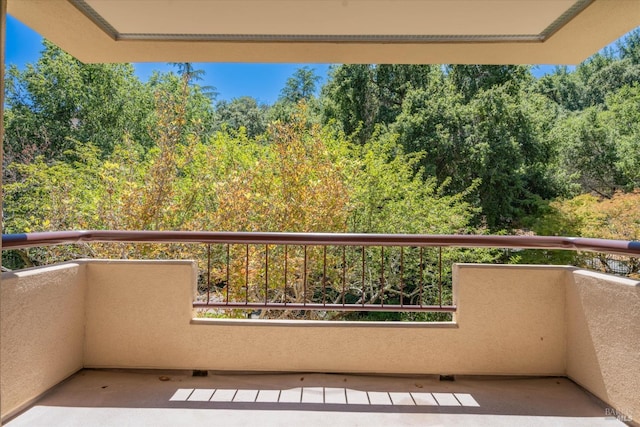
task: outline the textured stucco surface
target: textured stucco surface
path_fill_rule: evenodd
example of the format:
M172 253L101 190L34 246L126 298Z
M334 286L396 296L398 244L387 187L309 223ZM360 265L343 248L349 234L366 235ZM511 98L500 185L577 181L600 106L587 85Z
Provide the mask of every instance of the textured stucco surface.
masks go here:
M640 282L582 270L578 270L569 274L566 287L567 297L567 375L603 400L619 410L622 414L640 422Z
M193 313L192 304L195 295L196 275L194 263L190 261L93 261L87 264L87 280L89 284L86 301L87 313L85 352L85 366L136 367L155 368L187 366L192 363L193 351L204 351L209 347L217 347L221 344L210 341L197 348L193 339L194 335L189 324Z
M85 367L123 367L178 369L209 369L239 371L305 371L382 373L560 375L564 374L564 308L563 269L544 267L517 267L496 269L484 266L460 265L456 267L458 314L456 324L440 325L398 323L364 324L289 321L285 322L262 321L204 320L192 321L191 301L194 291L194 272L190 264L136 264L125 262L88 264L87 275L90 286L87 295L87 337L85 351Z
M1 366L0 370L2 415L22 406L83 367L85 274L83 265L79 263L67 263L60 265L2 274L1 289Z
M2 415L16 410L82 367L115 368L199 369L223 371L329 372L395 374L552 375L567 375L616 409L633 418L639 418L640 388L639 282L565 267L539 266L501 266L462 264L454 266L454 298L458 308L454 322L435 324L194 319L192 306L197 274L193 261L130 261L87 260L2 275Z

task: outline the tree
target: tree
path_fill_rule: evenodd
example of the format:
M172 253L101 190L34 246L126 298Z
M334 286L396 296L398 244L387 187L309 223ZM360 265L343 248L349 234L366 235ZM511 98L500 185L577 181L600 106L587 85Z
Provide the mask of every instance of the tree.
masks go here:
M617 46L621 59L629 59L632 64L636 65L640 64L640 29L635 29L628 34L620 41L618 41Z
M533 227L536 232L546 235L578 236L583 237L636 241L640 239L640 192L636 191L627 193L617 192L609 198L603 198L588 194L582 194L569 199L562 199L552 202L547 213L536 220ZM630 257L619 257L608 255L588 252L577 254L570 252L571 261L576 265L598 269L608 273L620 274L640 279L640 259ZM557 254L551 259L563 261L569 256L565 254Z
M471 120L468 138L469 150L469 164L472 169L471 176L481 180L478 191L483 216L491 229L512 228L516 220L521 216L526 205L533 196L529 189L533 187L533 178L545 178L532 173L535 166L548 160L548 154L534 124L534 117L524 107L524 99L509 94L503 87L482 91L469 104L470 111L469 116ZM539 188L543 188L545 183L534 183Z
M466 140L468 116L468 108L464 105L462 96L445 76L441 75L437 78L433 78L427 87L410 90L405 97L400 114L389 128L392 133L397 133L399 142L407 153L424 152L419 165L424 170L426 177L435 177L439 183L450 180L450 190L460 191L471 185L470 170L464 166L468 159L468 149Z
M286 81L285 86L280 92L279 101L280 101L290 104L296 104L303 100L310 100L315 95L317 83L320 81L320 77L316 75L314 69L305 66L297 69L293 75Z
M179 75L172 73L160 73L154 72L146 84L153 97L152 111L151 118L157 123L167 111L157 109L159 102L167 102L171 105L182 104L184 109L180 119L180 134L185 137L190 134L197 134L205 138L213 133L215 125L215 114L212 102L212 94L207 92L207 88L194 83L193 73L183 73ZM155 129L152 125L147 131L155 142ZM186 140L182 138L180 142L186 145Z
M393 123L402 110L403 102L410 91L425 88L434 80L438 80L442 74L438 66L425 65L378 64L374 67L372 76L376 91L376 97L378 101L378 107L376 123L387 124Z
M439 184L450 180L449 191L453 194L461 192L478 180L476 205L482 208L482 215L490 229L511 228L523 213L535 210L539 199L555 196L555 192L547 164L552 158L552 149L546 141L546 135L554 120L553 105L540 96L520 90L514 93L508 85L479 90L468 103L446 75L439 79L433 79L426 89L412 90L406 96L402 112L390 128L391 132L398 134L399 140L407 152L423 151L425 155L420 163L427 175L436 177Z
M575 184L579 185L579 188L572 191L589 192L594 192L604 197L611 197L620 183L620 178L616 165L619 159L615 140L604 120L601 110L591 107L579 115L570 117L558 123L550 136L558 146L559 154L559 164L569 180Z
M565 109L571 111L577 111L583 109L585 103L586 91L583 81L579 79L577 74L570 72L566 66L561 67L557 67L552 74L546 75L539 79L536 84L536 92L540 93L549 98L549 99Z
M521 86L531 83L532 79L529 68L525 66L511 65L448 65L447 70L448 76L453 84L464 97L465 102L468 102L478 93L483 90L488 90L500 86L508 86L508 90L510 94L514 94L520 90Z
M302 103L300 110L286 121L272 124L267 132L268 146L242 136L242 149L251 155L241 162L231 163L231 169L218 176L219 182L216 196L220 216L216 220L216 228L233 231L346 232L346 209L349 192L345 186L340 155L344 141L318 125L309 123ZM228 158L224 163L232 161L232 151L218 154ZM232 148L225 144L224 151Z
M375 90L371 76L371 65L353 64L355 65L343 65L332 68L330 80L323 89L322 97L323 113L323 122L328 123L333 120L337 122L348 136L362 144L367 141L371 134L376 120L377 103L375 97Z
M607 109L603 114L603 119L613 131L618 153L616 167L621 180L620 185L623 190L630 191L640 188L640 83L633 86L626 86L608 96L606 102Z
M476 210L464 198L474 190L473 186L460 193L450 195L446 190L448 180L440 184L432 177L424 177L422 169L418 166L424 153L405 153L396 136L385 132L374 135L373 139L358 149L358 170L350 177L349 186L353 190L351 215L349 221L349 229L353 232L378 233L421 234L449 234L470 232L470 222Z
M431 80L439 78L442 72L437 66L425 65L392 65L388 64L374 65L356 65L342 65L333 69L330 80L323 89L323 120L326 124L334 119L353 140L363 144L371 137L377 124L391 124L401 112L404 99L412 89L426 88Z
M264 105L258 105L257 101L251 97L233 98L230 102L223 100L219 101L216 105L216 111L217 119L216 130L220 130L226 127L230 129L237 130L243 127L250 138L256 137L265 133L267 129L267 119L268 107Z
M286 81L285 86L281 91L278 99L275 104L270 107L268 111L268 122L286 122L303 110L306 115L309 123L319 123L320 107L318 100L315 96L316 88L317 83L320 81L320 77L316 75L314 70L307 67L303 67L297 69L293 75ZM300 109L301 104L305 107Z
M588 74L588 78L584 85L586 89L585 98L585 106L595 106L604 104L607 95L614 92L627 85L631 85L640 84L640 64L633 64L631 59L624 59L611 61L605 65Z
M48 160L65 158L65 153L74 147L74 141L92 142L104 156L126 135L149 147L152 143L146 129L151 121L150 115L153 110L153 95L135 76L131 65L97 64L83 64L45 40L41 58L34 64L28 64L23 72L12 66L7 73L5 154L7 163L15 159L25 162L33 161L39 154Z
M172 63L178 70L178 75L186 81L190 85L194 85L194 83L198 81L202 81L205 71L200 69L195 69L192 63ZM218 94L215 87L211 86L198 86L199 91L208 98L213 101Z
M467 200L469 194L475 191L475 184L461 193L451 194L447 187L449 180L439 185L434 177L426 177L418 166L423 153L405 153L396 136L384 131L375 134L365 145L355 147L358 167L350 178L349 185L352 189L349 231L372 233L462 234L479 232L471 225L474 214L478 211ZM347 255L347 264L352 266L351 275L347 281L351 286L347 300L355 302L395 304L406 303L437 304L439 283L443 284L443 301L451 301L452 265L456 262L492 262L496 257L496 252L489 250L448 249L440 253L434 248L406 248L402 251L392 248L371 248L366 250L351 252ZM394 320L447 320L447 315L430 313L426 314L399 313L395 314L354 313L345 315L345 319ZM383 262L385 271L384 280L375 273ZM369 270L366 276L359 266L364 258ZM385 290L384 295L380 290L382 286Z

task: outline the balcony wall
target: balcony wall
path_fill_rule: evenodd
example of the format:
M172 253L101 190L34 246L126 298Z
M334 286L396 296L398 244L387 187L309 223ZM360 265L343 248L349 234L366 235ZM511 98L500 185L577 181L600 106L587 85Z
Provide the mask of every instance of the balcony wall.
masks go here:
M59 265L2 274L0 298L1 327L0 404L3 416L26 405L41 394L83 367L85 324L86 271L84 262Z
M324 372L560 375L564 374L564 292L562 281L565 273L563 268L505 269L497 276L494 267L465 265L458 267L456 293L459 312L456 322L435 324L415 323L385 323L193 319L191 305L195 278L191 265L156 264L151 268L139 263L123 262L114 263L92 262L87 265L87 328L84 366L107 368L133 367L138 368L203 369L239 371L317 371Z
M454 270L454 298L459 310L452 323L376 323L195 319L191 304L195 292L196 270L191 261L104 261L88 260L2 276L2 411L3 417L81 367L110 368L202 369L232 371L291 371L434 374L512 375L568 375L613 406L632 416L640 417L638 360L640 337L637 304L640 293L638 282L562 267L533 266L457 265Z
M582 270L573 270L566 283L567 343L567 376L633 420L640 421L640 282Z

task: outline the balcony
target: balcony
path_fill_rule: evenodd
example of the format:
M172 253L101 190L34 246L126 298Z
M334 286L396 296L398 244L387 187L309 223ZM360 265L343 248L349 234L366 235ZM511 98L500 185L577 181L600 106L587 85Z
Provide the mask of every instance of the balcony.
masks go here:
M388 258L416 262L415 248L463 247L546 248L601 251L638 257L640 243L505 236L424 236L412 241L391 236L346 242L354 247L352 272L377 276L371 289L338 278L347 261L315 264L338 270L327 274L308 263L307 252L295 262L270 271L275 254L268 245L339 246L346 244L339 235L272 242L254 234L249 240L231 241L196 232L189 244L261 245L252 278L248 248L233 293L212 289L223 274L228 276L234 262L218 260L204 266L201 260L116 260L84 259L1 274L1 422L12 426L165 425L376 425L619 425L640 420L640 282L567 266L477 265L431 258L431 270L424 275L419 261L419 278L431 274L429 282L405 283L411 265L383 269ZM375 63L536 64L575 64L640 24L640 2L599 0L495 2L303 1L283 7L280 1L208 2L111 2L88 0L0 0L0 27L4 27L5 9L83 62L184 61ZM201 316L229 309L302 310L326 311L373 310L438 314L432 322L372 322L214 318ZM185 242L183 235L136 233L122 239L108 233L49 234L3 239L2 249L83 241ZM305 293L307 279L319 280L336 295L354 297L312 300ZM293 283L302 284L302 297L279 299ZM388 246L405 246L412 256L383 251ZM4 61L4 33L0 30L0 61ZM0 89L0 116L6 103Z
M452 302L424 308L428 311L452 311L451 321L425 322L375 322L201 318L197 312L209 308L197 300L200 269L194 260L80 260L2 274L2 419L10 425L122 425L126 420L134 425L191 425L215 418L223 425L245 425L256 420L269 426L294 423L317 424L426 425L432 423L466 425L511 425L522 422L534 425L614 425L640 419L640 309L640 282L566 266L499 265L458 263L452 266ZM240 233L236 235L190 234L191 243L340 246L473 247L557 247L605 251L637 256L637 243L580 239L503 236L408 236L298 235L281 240L283 235ZM3 249L75 241L185 241L185 235L133 232L125 236L86 232L24 236L3 241Z

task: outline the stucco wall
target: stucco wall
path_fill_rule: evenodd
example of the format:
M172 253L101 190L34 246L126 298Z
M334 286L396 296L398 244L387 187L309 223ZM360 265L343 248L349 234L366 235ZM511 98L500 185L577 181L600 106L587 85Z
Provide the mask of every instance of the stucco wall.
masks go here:
M0 299L1 327L1 353L0 380L2 417L9 413L18 409L50 388L83 367L84 317L85 278L83 265L78 263L67 263L60 265L2 274Z
M87 280L89 284L86 302L87 314L85 349L85 367L192 368L193 351L199 352L222 344L214 341L203 342L199 349L194 344L194 334L190 322L193 313L192 302L195 295L196 273L194 263L190 261L92 261L87 264Z
M565 268L552 266L486 265L463 264L454 269L454 290L457 294L458 310L456 317L460 330L464 332L464 344L457 350L466 355L465 365L462 373L479 374L540 375L562 375L565 369L564 288Z
M564 267L540 266L501 266L462 264L454 267L454 296L458 309L454 322L438 324L410 323L371 323L193 319L192 299L195 293L196 271L193 261L109 261L89 260L1 275L2 354L0 374L2 383L2 416L16 410L82 367L192 369L243 371L320 371L333 372L540 375L567 375L625 415L640 419L640 294L640 282Z
M89 289L87 295L87 337L85 351L85 367L177 368L246 371L316 371L341 372L560 375L564 373L564 308L563 269L554 267L488 266L460 265L456 267L458 314L456 324L368 323L283 322L252 320L192 320L191 302L194 291L195 273L190 263L136 263L117 261L92 263L87 266Z
M617 410L624 416L640 422L640 282L636 281L583 270L577 270L569 273L566 287L567 299L567 375Z

